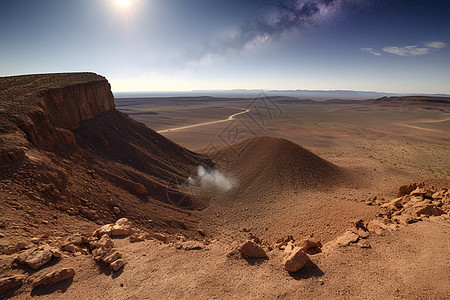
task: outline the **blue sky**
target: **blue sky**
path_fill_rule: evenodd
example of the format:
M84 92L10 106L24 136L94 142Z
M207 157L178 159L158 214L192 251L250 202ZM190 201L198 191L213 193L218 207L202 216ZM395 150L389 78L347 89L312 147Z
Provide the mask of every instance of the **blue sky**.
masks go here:
M76 0L0 0L0 76L36 73L90 71L105 75L111 83L113 91L175 91L223 89L310 89L333 90L337 89L409 93L450 93L450 2L446 0L248 0Z

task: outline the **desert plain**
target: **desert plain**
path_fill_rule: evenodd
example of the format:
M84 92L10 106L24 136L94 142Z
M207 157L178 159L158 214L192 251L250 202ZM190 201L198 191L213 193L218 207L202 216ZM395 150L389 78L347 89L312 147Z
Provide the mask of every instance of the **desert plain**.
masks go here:
M113 97L105 78L90 73L7 77L1 79L2 140L0 246L0 298L27 299L436 299L449 298L450 260L449 248L450 98L414 96L362 100L342 99L317 100L260 94L250 97ZM65 111L72 104L80 111L76 117ZM289 259L299 267L290 269Z

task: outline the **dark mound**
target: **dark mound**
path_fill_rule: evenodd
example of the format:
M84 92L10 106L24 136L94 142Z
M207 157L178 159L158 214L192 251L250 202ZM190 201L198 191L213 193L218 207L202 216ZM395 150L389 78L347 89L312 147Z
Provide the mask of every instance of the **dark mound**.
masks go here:
M219 164L237 179L241 190L268 191L266 192L296 190L304 188L316 188L326 186L330 186L348 181L349 177L344 170L333 164L323 159L304 148L288 140L280 138L263 136L249 139L243 141L221 149L215 156L219 160Z

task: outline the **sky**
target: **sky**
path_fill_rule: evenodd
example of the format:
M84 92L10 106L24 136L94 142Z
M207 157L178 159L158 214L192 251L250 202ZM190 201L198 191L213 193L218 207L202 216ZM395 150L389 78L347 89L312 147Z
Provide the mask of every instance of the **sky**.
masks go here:
M0 76L41 73L90 71L103 75L108 79L114 92L137 91L175 91L244 89L287 90L350 90L404 93L450 94L450 1L446 0L223 0L0 0Z

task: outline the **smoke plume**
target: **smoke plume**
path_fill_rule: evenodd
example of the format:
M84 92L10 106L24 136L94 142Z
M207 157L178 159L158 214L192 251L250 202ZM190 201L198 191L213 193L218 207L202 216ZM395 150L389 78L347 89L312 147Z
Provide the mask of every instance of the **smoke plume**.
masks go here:
M208 187L213 187L217 188L221 190L229 191L235 187L235 182L231 179L227 177L223 174L217 169L207 169L200 165L197 168L197 175L195 178L189 177L188 180L188 184L194 186Z

